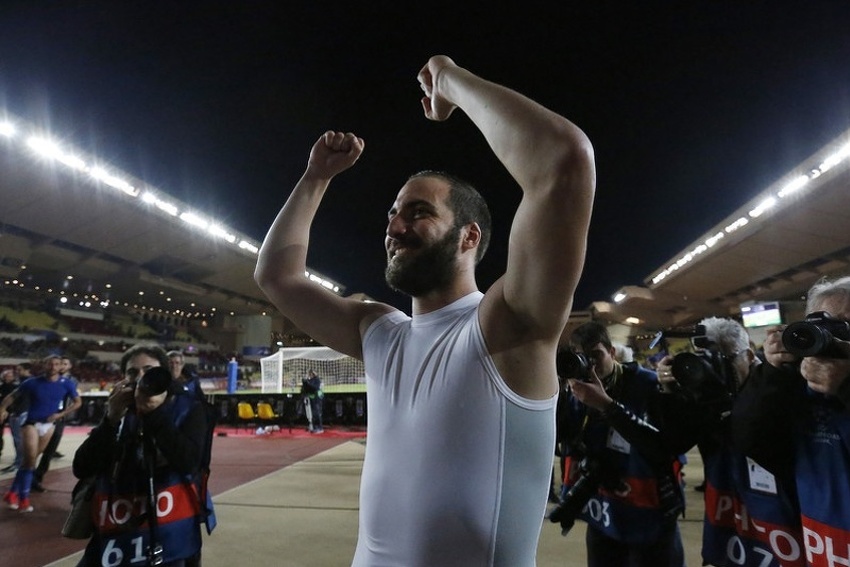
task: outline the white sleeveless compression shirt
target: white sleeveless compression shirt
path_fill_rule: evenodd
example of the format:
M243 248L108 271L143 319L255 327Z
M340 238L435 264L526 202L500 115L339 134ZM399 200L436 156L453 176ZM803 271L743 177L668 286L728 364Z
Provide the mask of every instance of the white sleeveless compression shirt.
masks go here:
M437 311L411 318L399 311L386 314L371 325L364 336L363 349L367 378L368 436L361 482L359 535L353 565L357 567L530 567L535 565L536 550L545 511L554 457L556 396L546 400L528 400L512 392L504 383L487 351L478 319L478 306L484 294L476 291Z

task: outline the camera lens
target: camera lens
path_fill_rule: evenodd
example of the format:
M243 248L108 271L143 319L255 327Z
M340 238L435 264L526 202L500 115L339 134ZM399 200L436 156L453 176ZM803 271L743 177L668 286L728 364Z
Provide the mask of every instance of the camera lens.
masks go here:
M138 381L138 389L143 393L149 396L155 396L164 393L170 386L172 379L170 372L166 369L162 367L155 367L148 370Z
M688 388L699 388L704 383L708 373L712 371L706 360L702 357L692 353L685 352L678 354L674 357L671 370L673 375L682 386Z
M565 349L558 352L556 358L556 370L558 375L562 378L574 378L585 379L589 374L589 365L585 356L568 349Z
M831 335L816 325L803 321L788 325L783 333L782 338L783 345L788 352L801 357L814 356L823 352L827 349L832 342Z

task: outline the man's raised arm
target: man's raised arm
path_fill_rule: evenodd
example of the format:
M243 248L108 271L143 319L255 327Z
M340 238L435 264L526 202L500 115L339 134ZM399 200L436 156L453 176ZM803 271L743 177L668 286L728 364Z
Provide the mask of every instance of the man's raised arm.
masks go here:
M364 150L364 141L353 134L329 131L322 135L312 147L306 170L268 231L260 250L254 276L259 286L276 307L302 330L319 342L351 356L361 357L359 325L369 310L376 306L338 297L305 278L306 263L310 228L321 201L332 178L353 165Z
M574 292L583 267L587 236L595 187L595 170L592 146L585 134L570 121L516 92L483 79L456 65L446 56L434 56L420 72L419 79L426 96L422 100L427 118L444 121L456 106L464 111L483 134L493 151L521 187L523 196L512 226L506 275L494 291L500 289L508 308L535 333L559 335L568 317Z

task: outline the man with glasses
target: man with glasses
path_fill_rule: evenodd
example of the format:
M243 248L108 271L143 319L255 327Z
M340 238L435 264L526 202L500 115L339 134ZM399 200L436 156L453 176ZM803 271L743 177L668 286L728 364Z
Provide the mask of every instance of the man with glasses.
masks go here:
M684 439L692 435L690 443L698 443L703 461L705 477L704 493L705 513L703 532L702 554L704 565L755 565L770 567L801 564L802 537L794 495L793 482L771 474L747 454L733 447L728 409L735 406L739 392L746 389L750 377L757 372L761 363L751 347L748 332L739 322L726 318L708 317L699 323L704 329L701 359L713 368L700 379L706 383L703 389L726 394L723 408L709 406L718 399L704 399L700 393L701 406L674 399L678 389L687 388L685 378L679 374L680 384L674 374L678 369L670 355L661 360L658 367L658 376L663 389L672 395L665 406L666 437Z

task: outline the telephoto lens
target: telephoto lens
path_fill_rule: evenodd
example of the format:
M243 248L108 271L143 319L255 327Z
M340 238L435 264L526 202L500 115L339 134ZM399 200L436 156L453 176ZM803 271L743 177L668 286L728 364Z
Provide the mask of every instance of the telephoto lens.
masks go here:
M172 381L172 377L170 373L166 368L160 367L155 367L148 370L138 381L137 388L143 393L148 396L156 396L161 394L168 390Z

